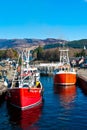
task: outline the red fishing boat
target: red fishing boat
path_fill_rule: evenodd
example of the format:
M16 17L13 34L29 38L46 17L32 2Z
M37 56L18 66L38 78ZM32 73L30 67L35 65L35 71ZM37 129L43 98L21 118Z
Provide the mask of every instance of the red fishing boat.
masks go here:
M27 64L26 69L25 71L25 67L23 64L21 67L21 73L19 73L15 72L11 87L9 89L8 87L7 96L8 101L10 101L10 103L16 107L20 108L21 109L25 109L31 107L33 107L40 104L41 102L42 104L42 100L43 88L41 83L39 79L38 81L38 77L37 79L36 76L35 72L33 73L30 69L29 71L28 61ZM23 54L22 56L22 62L23 60Z
M54 78L54 84L63 85L72 85L76 84L76 72L74 67L71 67L68 55L68 51L70 50L67 49L58 50L60 51L60 63L58 65L56 71L55 69Z

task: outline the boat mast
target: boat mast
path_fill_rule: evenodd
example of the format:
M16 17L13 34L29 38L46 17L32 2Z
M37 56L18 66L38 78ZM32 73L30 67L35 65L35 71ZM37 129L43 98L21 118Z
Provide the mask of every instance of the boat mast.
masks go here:
M70 64L69 60L68 51L70 50L66 49L59 50L60 52L60 63L63 64Z
M12 88L14 84L16 75L17 73L17 68L19 64L20 57L20 53L18 51L18 58L15 71L14 74L11 87Z
M30 50L26 52L28 53L28 54L26 58L27 66L27 70L29 67L29 60L30 54Z
M23 53L24 53L22 49L21 60L22 60L21 63L21 74L22 76L23 68ZM22 87L22 80L23 82L22 77L21 75L19 83L19 87Z

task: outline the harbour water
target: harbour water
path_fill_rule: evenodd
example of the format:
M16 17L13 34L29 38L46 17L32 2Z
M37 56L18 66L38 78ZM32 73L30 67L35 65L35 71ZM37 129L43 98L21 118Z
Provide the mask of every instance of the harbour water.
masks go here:
M0 130L83 130L87 129L87 95L81 89L78 85L76 86L72 86L66 87L58 86L58 87L53 85L53 77L46 77L44 76L40 78L44 88L43 100L43 104L35 108L32 108L27 110L21 111L9 105L6 101L7 100L0 100Z

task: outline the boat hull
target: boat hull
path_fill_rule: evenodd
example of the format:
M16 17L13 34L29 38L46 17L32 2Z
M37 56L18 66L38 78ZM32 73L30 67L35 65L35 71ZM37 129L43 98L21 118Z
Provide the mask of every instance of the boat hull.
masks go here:
M65 73L61 72L63 73L58 73L54 75L54 84L63 85L72 85L76 84L76 73L70 73L72 72L66 73Z
M26 109L30 107L30 108L38 105L41 103L42 103L42 90L39 88L29 88L31 89L27 88L10 88L9 87L8 92L7 98L10 103L16 107L20 108L21 109Z
M32 125L38 121L41 115L42 111L43 104L42 103L39 105L32 108L27 109L22 111L21 110L16 108L17 107L14 107L8 103L7 104L7 109L9 114L9 118L12 123L13 121L13 123L18 125L20 128L21 129L25 130L29 130L30 127L32 127Z

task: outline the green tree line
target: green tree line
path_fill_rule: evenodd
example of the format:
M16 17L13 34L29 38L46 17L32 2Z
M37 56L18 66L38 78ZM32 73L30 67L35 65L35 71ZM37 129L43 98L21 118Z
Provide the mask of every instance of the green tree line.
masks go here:
M18 58L18 53L15 49L9 48L11 49L1 50L0 51L0 59L4 59L9 58L14 59Z
M36 60L41 60L48 61L52 62L50 61L59 61L59 48L51 49L44 49L43 47L39 46L35 51L34 49L33 56L35 56ZM69 56L72 57L78 57L85 56L83 57L87 56L87 51L83 49L79 49L79 52L78 49L69 49L70 51L69 52Z

